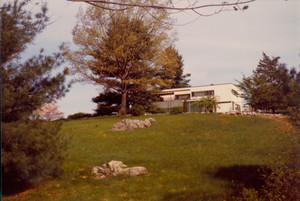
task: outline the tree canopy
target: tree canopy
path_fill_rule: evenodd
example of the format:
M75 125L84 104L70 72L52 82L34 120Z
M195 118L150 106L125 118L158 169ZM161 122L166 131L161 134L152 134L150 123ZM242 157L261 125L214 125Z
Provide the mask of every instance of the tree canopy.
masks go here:
M121 105L121 110L126 112L127 98L128 93L135 92L151 91L160 86L164 86L171 85L171 83L162 79L155 73L163 69L170 74L175 74L174 66L166 65L167 62L174 62L172 58L167 56L168 52L166 48L172 44L169 34L171 27L160 21L171 22L172 21L164 10L156 10L155 12L148 10L134 8L128 9L122 13L104 10L94 7L89 7L85 12L81 11L78 15L78 21L73 30L73 39L78 49L74 51L70 51L69 58L73 65L74 70L81 75L82 80L91 81L100 85L107 89L113 90L122 94ZM150 12L161 21L155 20L145 14ZM162 60L167 57L169 60Z
M182 55L179 54L178 50L175 49L175 47L171 46L165 49L166 54L162 56L166 56L163 58L164 64L162 64L162 68L158 71L157 72L157 76L171 84L166 86L162 86L161 89L172 88L177 88L190 87L190 85L188 84L190 80L187 78L191 76L191 74L189 73L183 74L184 68L183 60ZM175 75L173 72L168 71L168 69L172 69L172 67L175 71Z
M243 93L242 95L249 105L255 110L259 109L264 110L271 110L274 112L277 110L287 109L288 106L293 106L297 104L295 100L299 100L299 89L297 89L299 85L299 80L300 72L297 73L295 67L290 70L287 69L286 64L279 62L280 57L275 57L271 58L264 53L263 54L263 58L260 60L256 70L254 70L252 75L248 77L244 76L243 77L242 81L239 82L238 86L242 89Z

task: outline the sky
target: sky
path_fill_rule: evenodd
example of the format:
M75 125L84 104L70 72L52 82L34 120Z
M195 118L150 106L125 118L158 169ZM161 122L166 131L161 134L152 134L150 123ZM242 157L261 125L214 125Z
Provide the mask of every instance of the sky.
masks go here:
M249 76L256 67L264 52L271 57L280 57L280 63L286 63L288 68L295 67L300 71L300 0L258 0L250 4L247 10L240 12L225 12L209 17L199 17L194 14L190 13L172 15L177 19L176 24L181 26L173 26L177 33L177 37L176 46L180 54L183 56L185 73L191 73L190 82L191 86L198 86L211 84L230 83L237 83L237 81L242 79L243 75ZM57 51L59 45L63 42L68 42L72 45L72 30L76 22L76 15L80 6L84 8L88 5L86 3L70 2L63 0L43 0L48 2L49 14L53 22L40 34L37 37L33 44L27 49L26 54L31 55L37 54L40 48L44 48L49 53ZM92 84L76 83L72 87L66 96L57 101L60 111L64 113L66 117L71 114L79 112L88 113L93 113L97 105L90 100L101 92L101 87ZM195 22L189 23L196 18L199 18Z

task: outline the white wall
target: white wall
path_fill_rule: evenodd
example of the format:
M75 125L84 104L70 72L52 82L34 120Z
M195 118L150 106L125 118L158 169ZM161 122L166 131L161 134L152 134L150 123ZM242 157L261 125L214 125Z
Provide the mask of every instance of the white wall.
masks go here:
M211 85L196 87L185 88L177 89L173 89L163 90L164 92L168 91L169 92L174 92L174 98L175 96L176 95L189 94L192 98L192 100L196 100L201 98L202 97L197 98L193 97L192 96L192 92L207 91L214 90L214 94L216 98L219 103L219 107L216 112L228 112L235 111L236 104L240 105L241 108L242 106L242 98L237 96L232 93L232 90L234 90L241 94L241 92L239 88L232 84L218 84L216 85ZM233 105L232 103L234 103L234 107Z

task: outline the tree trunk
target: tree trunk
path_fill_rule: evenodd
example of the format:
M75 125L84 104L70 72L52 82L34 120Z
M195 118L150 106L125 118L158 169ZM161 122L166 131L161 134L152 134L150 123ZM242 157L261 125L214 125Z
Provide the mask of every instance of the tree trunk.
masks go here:
M275 108L272 108L272 114L275 114Z
M122 95L121 104L121 108L119 114L120 112L120 116L126 116L126 112L127 98L127 90L125 89L123 90L122 91Z

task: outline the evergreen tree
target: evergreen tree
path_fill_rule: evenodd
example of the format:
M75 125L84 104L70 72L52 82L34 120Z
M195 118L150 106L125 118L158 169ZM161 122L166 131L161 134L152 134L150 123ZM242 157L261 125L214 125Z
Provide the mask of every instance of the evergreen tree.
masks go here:
M41 122L30 120L33 111L39 108L44 104L52 102L61 97L66 93L68 86L65 85L65 77L68 73L67 68L60 71L59 67L63 62L63 58L65 54L61 45L61 51L51 56L44 55L42 49L39 55L34 56L26 61L21 61L21 55L25 50L27 46L31 44L37 34L41 32L46 26L49 20L46 4L36 5L31 4L29 0L14 0L3 4L1 8L1 69L2 95L1 99L2 105L2 120L1 124L2 128L2 158L3 194L14 193L40 181L59 174L59 170L63 160L66 147L65 141L59 136L60 124L41 124ZM40 8L40 12L32 13L30 6L35 6ZM54 70L59 73L54 74Z
M296 90L297 87L291 87L297 84L295 73L295 69L290 71L287 68L285 64L279 63L280 57L276 57L270 58L263 52L263 59L260 60L256 70L253 71L253 75L246 77L244 76L242 80L238 85L242 90L243 92L242 96L247 102L254 110L260 109L265 110L270 110L274 113L276 110L285 109L293 104L290 100L294 99L297 93Z
M189 82L191 81L188 79L186 79L192 75L189 73L183 74L184 69L184 65L182 55L179 54L177 50L176 52L176 54L178 65L178 66L175 71L176 73L174 77L174 81L172 86L170 87L173 88L179 88L190 87Z
M166 82L170 84L164 85L160 87L160 89L173 88L177 88L190 87L190 85L188 84L190 80L186 79L192 74L186 73L188 74L183 74L184 66L182 57L178 52L173 46L169 46L169 47L165 49L164 54L161 55L163 58L161 65L163 67L156 72L156 76L159 77ZM173 68L175 72L171 72L167 69L170 69Z

